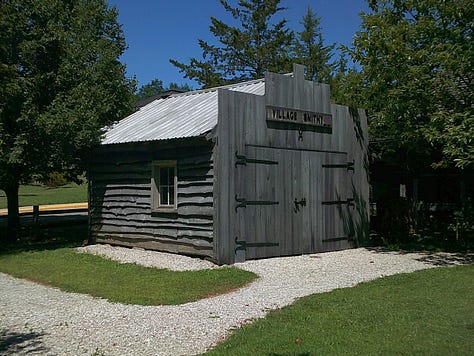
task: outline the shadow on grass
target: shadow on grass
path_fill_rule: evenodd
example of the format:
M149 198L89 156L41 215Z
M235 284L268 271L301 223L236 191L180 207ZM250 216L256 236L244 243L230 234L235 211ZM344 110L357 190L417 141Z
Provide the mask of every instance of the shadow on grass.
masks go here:
M402 254L415 253L423 255L415 260L436 266L444 266L465 265L474 264L474 252L428 252L422 249L416 250L393 249L385 247L367 247L367 249L373 252L378 253Z
M32 332L24 333L20 333L5 331L0 331L0 354L4 355L11 354L45 354L50 350L45 347L42 341L43 333Z
M466 254L458 253L430 253L425 256L418 259L419 261L431 264L437 266L462 265L466 265L474 263L474 253L464 253Z
M31 225L22 225L18 233L18 241L6 243L4 242L0 243L0 254L10 254L31 251L52 250L67 247L77 247L83 245L88 236L88 228L87 221L81 220L77 221L63 220L60 219L53 224L35 226ZM6 229L1 229L0 234L0 241L4 241Z

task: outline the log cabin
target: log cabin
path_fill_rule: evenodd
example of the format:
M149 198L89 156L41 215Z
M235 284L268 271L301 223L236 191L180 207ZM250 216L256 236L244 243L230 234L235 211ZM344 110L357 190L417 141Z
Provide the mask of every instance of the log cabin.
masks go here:
M95 242L157 250L204 257L220 264L229 264L250 259L303 254L344 249L357 246L367 238L369 226L368 143L367 122L364 110L331 103L329 85L304 80L304 66L294 65L293 73L284 75L267 72L265 78L221 87L175 94L155 100L107 129L100 144L92 154L89 171L89 226L91 239Z

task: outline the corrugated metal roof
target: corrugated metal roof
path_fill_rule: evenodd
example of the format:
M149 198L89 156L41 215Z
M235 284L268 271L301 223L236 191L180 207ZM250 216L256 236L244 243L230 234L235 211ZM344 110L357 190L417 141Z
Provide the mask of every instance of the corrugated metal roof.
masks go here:
M217 92L219 88L255 94L264 96L265 86L264 79L252 81L216 88L173 95L164 99L158 99L141 108L141 109L106 129L102 144L112 144L147 141L164 140L178 138L196 137L207 133L216 126L218 117L218 101Z

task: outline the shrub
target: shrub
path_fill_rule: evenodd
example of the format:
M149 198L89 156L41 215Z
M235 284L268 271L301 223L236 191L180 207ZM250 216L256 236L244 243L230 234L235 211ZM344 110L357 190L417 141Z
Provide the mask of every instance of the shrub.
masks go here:
M468 200L462 207L454 212L453 217L453 221L448 225L448 229L453 232L454 232L456 241L463 240L467 242L474 239L474 207L471 201L472 200Z
M63 174L57 172L53 172L48 175L48 179L44 182L45 185L49 187L57 187L66 185L68 182L65 178Z

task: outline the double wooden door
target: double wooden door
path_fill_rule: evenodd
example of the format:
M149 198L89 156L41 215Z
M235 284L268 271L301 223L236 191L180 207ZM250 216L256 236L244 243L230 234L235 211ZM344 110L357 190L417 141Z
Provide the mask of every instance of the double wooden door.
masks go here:
M297 150L247 146L245 154L237 154L237 162L239 182L235 203L238 222L236 241L236 250L245 250L245 259L301 254L347 248L351 233L351 208L353 204L349 185L351 165L347 160L347 154L301 150Z

